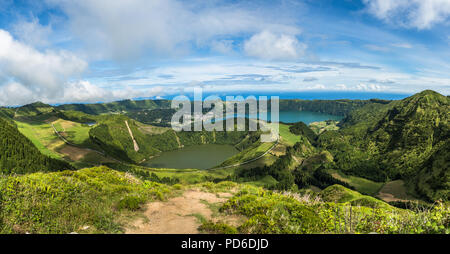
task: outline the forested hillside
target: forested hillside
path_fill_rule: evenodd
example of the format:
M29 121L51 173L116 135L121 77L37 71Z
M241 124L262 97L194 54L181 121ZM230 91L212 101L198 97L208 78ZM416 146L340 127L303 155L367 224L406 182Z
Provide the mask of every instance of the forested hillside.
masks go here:
M125 100L121 101L108 103L84 104L66 104L55 107L59 110L65 110L80 111L89 114L97 115L98 114L116 112L124 112L142 110L146 110L166 108L170 108L171 102L168 100Z
M389 103L390 101L374 99L370 100L349 100L345 99L339 100L305 100L293 99L291 100L280 100L279 106L280 110L289 110L308 111L324 113L335 115L347 116L350 112L365 106L366 105L377 105L381 104L381 105Z
M91 140L100 147L108 154L128 162L140 163L151 157L165 151L175 150L186 146L206 144L226 144L237 145L236 148L241 150L246 148L249 144L240 143L250 133L247 131L217 131L212 132L206 131L186 131L176 132L169 128L153 127L142 124L123 115L109 115L98 118L99 124L89 132ZM135 150L130 134L126 127L125 120L129 125L130 129L139 147L138 151ZM258 136L254 132L251 136ZM251 142L257 142L253 138Z
M342 121L342 130L326 132L319 136L319 143L322 148L331 151L335 159L335 167L355 175L378 181L385 181L395 179L402 179L407 181L408 186L420 192L430 199L448 198L448 187L445 186L448 181L449 168L447 163L440 165L439 169L427 162L432 156L440 158L446 153L441 151L447 147L450 133L449 124L450 103L449 98L432 91L425 91L400 101L395 101L385 105L368 105L352 113ZM426 182L421 181L421 191L417 187L418 172L424 172L424 167L433 168L434 175L439 175L443 177L434 178L435 182L430 181Z
M40 171L58 171L68 169L74 169L68 163L45 156L33 145L33 143L20 133L15 126L1 118L0 119L0 171L3 173L30 173Z
M171 111L164 111L171 108L171 100L124 100L122 101L107 103L85 104L67 104L54 107L58 110L65 110L80 111L89 114L98 115L98 114L114 112L119 113L126 113L130 112L133 114L138 111L145 110L151 111L156 109L160 109L163 111L142 112L144 116L147 113L151 113L149 116L152 122L157 116L163 117ZM375 99L367 100L349 100L345 99L339 100L308 100L290 99L288 100L282 99L279 104L280 110L291 110L308 111L324 113L335 115L347 116L352 111L369 104L386 104L391 101ZM270 109L270 101L268 105Z

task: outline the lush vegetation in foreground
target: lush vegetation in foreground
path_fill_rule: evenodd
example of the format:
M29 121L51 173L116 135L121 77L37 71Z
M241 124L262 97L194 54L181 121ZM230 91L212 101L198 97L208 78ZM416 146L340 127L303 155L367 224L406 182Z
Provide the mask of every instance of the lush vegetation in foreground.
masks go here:
M176 186L169 186L150 181L141 181L130 174L118 172L105 167L98 167L72 171L66 171L50 173L37 173L20 176L4 176L0 178L0 233L68 233L72 232L91 233L122 233L121 223L125 218L120 215L131 215L126 211L136 211L143 203L153 200L164 200L169 196L176 195Z
M145 203L169 198L188 189L202 188L210 192L228 191L234 194L215 211L224 216L240 216L246 218L240 225L230 225L222 221L202 221L201 231L214 233L449 233L450 149L449 98L432 91L426 91L399 101L352 101L348 100L326 101L285 100L280 102L280 108L306 110L346 115L342 122L328 121L306 125L301 122L293 124L280 124L280 139L274 143L260 143L260 132L237 131L225 132L176 132L164 126L173 110L168 109L169 101L126 101L103 104L78 104L55 107L41 103L35 103L15 109L0 107L0 233L122 233L129 219L140 214ZM212 170L182 169L157 169L140 166L142 162L165 151L176 150L188 145L211 144L233 144L240 152ZM134 145L134 141L140 146L138 150Z
M318 193L308 192L276 192L249 185L230 182L211 183L207 182L195 185L167 185L137 178L130 174L120 172L104 167L97 167L73 171L66 171L50 173L36 173L19 176L3 176L0 180L0 233L120 233L130 218L137 215L146 202L159 201L181 194L185 188L199 188L211 192L219 192L235 190L234 195L220 207L219 212L225 216L229 214L238 214L246 218L242 224L236 227L220 222L205 221L200 229L206 232L225 233L365 233L373 232L382 233L449 233L450 209L440 204L426 210L414 211L395 208L379 200L358 193L338 185L333 185Z
M221 222L215 223L206 221L202 227L206 232L225 233L233 232L246 233L292 234L311 233L369 233L373 232L393 234L398 233L404 234L415 233L450 233L450 209L439 203L429 210L415 211L399 209L371 197L362 195L338 185L333 185L317 194L309 192L304 193L274 192L251 186L245 186L234 196L221 207L220 211L226 214L237 214L245 216L249 219L236 228Z

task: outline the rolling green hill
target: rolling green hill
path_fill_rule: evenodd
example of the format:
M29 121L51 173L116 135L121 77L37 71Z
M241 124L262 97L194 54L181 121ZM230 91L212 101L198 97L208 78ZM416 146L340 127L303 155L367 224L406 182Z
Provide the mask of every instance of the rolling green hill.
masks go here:
M376 99L368 100L349 100L345 99L337 100L305 100L295 99L285 100L281 99L279 105L279 109L282 111L286 110L287 111L294 110L303 111L307 111L325 113L333 115L337 115L346 116L351 112L355 110L363 107L367 105L381 105L389 103L391 101L380 100Z
M67 110L75 111L79 111L88 114L96 115L106 113L113 113L111 112L119 113L132 111L145 110L157 109L166 108L170 108L171 102L167 100L125 100L121 101L107 103L85 104L66 104L55 107L59 110L69 111Z
M439 150L447 146L450 133L449 121L450 103L449 98L432 91L425 91L399 101L395 101L388 104L368 105L351 113L341 124L342 128L338 131L328 131L319 136L319 143L321 148L331 151L335 159L335 167L348 173L378 181L405 179L410 189L418 191L417 186L417 175L423 171L424 164L434 153L437 157L441 157L446 153ZM425 188L428 197L448 199L448 195L440 190L446 184L428 184L422 181L421 194ZM443 164L439 174L445 175L449 167ZM438 181L446 181L445 177Z

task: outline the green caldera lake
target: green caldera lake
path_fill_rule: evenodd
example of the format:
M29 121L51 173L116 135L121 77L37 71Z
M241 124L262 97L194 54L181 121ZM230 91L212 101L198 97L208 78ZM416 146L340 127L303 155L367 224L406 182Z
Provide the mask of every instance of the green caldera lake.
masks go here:
M234 146L230 145L208 144L200 145L188 146L177 150L160 153L162 154L153 158L144 163L143 166L155 168L195 169L201 169L203 170L212 168L219 165L227 159L239 152ZM341 116L332 115L314 112L304 111L280 111L279 116L280 121L286 123L293 123L302 121L306 124L310 124L312 122L316 122L328 120L342 120ZM267 117L270 119L270 112Z
M158 168L166 168L185 169L189 168L194 169L208 169L218 165L230 157L238 153L239 152L234 146L230 145L208 144L198 145L188 146L177 150L160 153L160 155L151 159L142 165L147 167Z

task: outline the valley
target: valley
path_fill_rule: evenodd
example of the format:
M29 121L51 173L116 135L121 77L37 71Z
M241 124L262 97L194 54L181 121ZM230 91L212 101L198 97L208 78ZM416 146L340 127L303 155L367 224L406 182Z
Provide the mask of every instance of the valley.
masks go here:
M277 142L261 143L262 130L252 131L175 131L170 128L170 119L174 111L169 108L171 102L164 100L128 100L110 103L50 105L35 103L16 108L0 108L0 122L4 134L0 161L1 171L0 186L0 233L100 233L348 233L398 233L449 232L450 161L449 157L449 97L428 90L399 101L365 100L308 101L298 100L280 100L279 136ZM441 218L419 231L415 228L422 219L432 215ZM177 231L177 224L185 224L187 231ZM76 213L82 214L74 221L67 221ZM100 197L100 203L93 205L94 197ZM246 127L252 120L246 117ZM64 206L65 212L56 214ZM27 203L30 199L41 202ZM57 222L49 221L53 215Z

